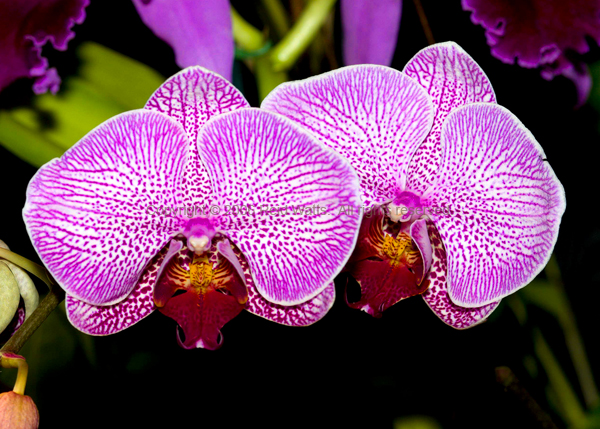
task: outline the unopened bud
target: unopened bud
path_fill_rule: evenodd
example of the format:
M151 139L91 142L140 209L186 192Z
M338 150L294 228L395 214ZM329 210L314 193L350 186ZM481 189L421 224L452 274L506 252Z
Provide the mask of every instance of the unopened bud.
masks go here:
M39 413L36 406L31 397L10 391L0 394L0 429L37 429L39 425Z

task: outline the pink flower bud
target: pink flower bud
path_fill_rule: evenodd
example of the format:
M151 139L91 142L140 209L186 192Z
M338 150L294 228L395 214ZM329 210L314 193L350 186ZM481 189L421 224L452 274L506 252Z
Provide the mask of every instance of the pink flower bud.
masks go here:
M31 397L10 391L0 394L0 429L37 429L39 425L39 413L36 406Z

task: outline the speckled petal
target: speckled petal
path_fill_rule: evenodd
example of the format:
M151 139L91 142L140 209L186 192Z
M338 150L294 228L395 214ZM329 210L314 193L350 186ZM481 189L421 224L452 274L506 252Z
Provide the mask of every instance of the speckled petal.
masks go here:
M343 49L344 61L346 65L363 64L377 64L389 66L392 61L396 45L401 18L402 0L341 0L340 4L343 30Z
M119 303L107 306L96 306L88 304L71 296L66 296L66 307L68 319L75 328L89 335L102 336L117 333L133 325L148 316L156 309L153 299L153 289L156 282L160 267L164 259L167 249L165 248L155 256L145 269L139 281L129 295Z
M466 329L476 325L484 321L499 305L499 301L491 303L482 307L472 308L459 307L452 302L447 292L447 273L446 252L439 233L431 222L427 222L427 229L428 229L433 249L433 260L431 268L428 275L424 281L429 283L429 287L422 295L426 303L437 316L446 324L456 329Z
M175 61L181 68L198 65L205 67L218 73L226 78L231 79L234 56L234 44L229 0L132 0L144 23L159 37L171 45L175 53Z
M419 82L427 91L433 100L435 115L432 127L424 142L419 148L409 163L407 188L417 194L421 194L431 185L441 161L441 145L440 138L442 125L449 113L462 105L475 102L495 102L495 95L487 76L475 61L459 46L453 42L446 42L430 46L417 53L407 64L404 69L404 73Z
M257 109L243 109L211 119L206 125L199 138L199 153L210 175L215 195L222 209L245 206L252 209L235 213L221 213L220 229L238 246L247 259L257 288L262 296L273 303L284 305L300 304L319 294L334 278L346 262L355 244L361 216L359 211L347 209L360 207L358 178L352 167L336 153L323 146L284 117Z
M147 102L145 108L163 113L178 121L184 127L189 139L189 147L188 162L185 167L181 189L180 200L188 207L210 205L209 197L212 193L210 181L203 165L199 157L196 143L198 135L200 129L211 117L249 106L247 102L242 95L232 84L217 74L201 67L196 66L185 69L170 78L156 90Z
M417 283L421 284L423 280L430 268L432 263L432 246L430 242L427 226L427 221L424 219L419 219L412 223L410 227L410 235L415 244L416 244L422 259L422 271L418 275Z
M60 158L52 160L40 169L29 183L26 203L23 213L29 235L40 257L51 273L68 295L94 305L109 305L121 301L132 291L147 264L181 228L176 217L164 218L155 216L155 208L161 206L174 207L179 206L175 194L186 161L187 137L179 125L167 116L154 112L139 110L125 113L108 120L92 131Z
M271 92L262 103L263 108L289 117L314 134L319 140L345 157L357 171L360 179L363 203L367 208L387 202L395 195L395 190L404 188L408 162L429 131L433 120L433 105L425 90L412 79L397 71L383 66L362 65L347 67L301 81L284 83Z
M313 298L301 304L290 306L284 306L272 303L262 297L254 285L254 283L248 263L237 247L232 246L232 251L237 258L243 271L248 297L246 306L246 310L256 315L277 323L290 326L307 326L312 324L323 318L334 304L335 298L335 287L332 281L321 293Z
M449 115L442 129L442 160L437 181L423 197L428 207L449 207L451 215L430 215L440 233L448 255L448 293L455 304L465 307L480 307L498 300L526 285L542 270L549 258L557 238L560 220L566 206L563 188L545 158L545 154L539 144L518 119L506 109L494 104L476 103L459 108Z

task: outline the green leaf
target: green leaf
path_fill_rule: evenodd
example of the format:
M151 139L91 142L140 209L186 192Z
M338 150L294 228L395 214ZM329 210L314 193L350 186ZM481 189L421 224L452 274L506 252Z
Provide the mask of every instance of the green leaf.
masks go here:
M78 74L66 78L58 95L45 94L34 97L32 106L0 111L0 144L24 160L38 167L57 157L97 126L106 120L125 111L142 108L147 100L164 81L163 77L156 71L132 59L93 42L88 42L81 45L78 52L81 62Z

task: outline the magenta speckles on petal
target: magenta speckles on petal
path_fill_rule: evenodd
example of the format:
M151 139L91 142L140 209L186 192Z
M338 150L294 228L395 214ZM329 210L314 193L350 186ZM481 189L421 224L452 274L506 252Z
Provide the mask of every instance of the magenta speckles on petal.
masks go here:
M467 329L485 321L488 316L497 308L499 301L491 303L482 307L472 308L466 308L458 306L451 301L447 291L447 255L439 233L431 222L427 222L427 227L433 249L433 261L432 266L426 279L429 283L429 287L422 295L426 303L437 316L445 323L457 329Z
M341 9L343 32L343 47L344 61L346 65L365 64L378 64L387 66L391 64L396 45L402 10L402 0L341 0Z
M199 157L196 143L200 129L211 117L249 106L247 102L238 90L224 78L212 72L201 67L190 67L169 78L150 98L146 104L145 109L161 112L178 121L183 127L187 133L189 142L188 155L190 162L186 163L179 199L186 205L192 205L211 204L207 199L212 193L208 176L206 170Z
M68 318L72 325L86 334L100 336L113 334L121 331L133 325L149 315L156 309L153 298L153 289L159 273L159 269L164 259L166 252L166 247L153 258L144 271L139 281L129 295L119 303L107 306L97 306L88 304L71 296L66 296L66 308Z
M387 202L393 197L396 190L404 186L409 161L431 128L434 113L431 100L424 89L412 79L397 71L383 66L364 65L347 67L302 81L286 83L276 88L262 103L263 108L283 115L299 123L325 144L344 156L357 171L360 179L363 204L369 207Z
M56 50L66 50L68 41L76 35L70 30L76 23L81 24L85 18L84 8L89 4L89 0L2 0L0 4L2 11L0 15L0 78L0 90L15 80L22 77L38 77L33 88L36 93L41 93L50 89L54 94L58 89L60 81L55 69L48 69L48 60L41 56L42 47L49 41Z
M436 183L425 195L431 206L452 207L453 216L431 215L448 253L448 291L453 303L465 307L480 307L498 300L529 283L546 264L557 238L560 219L565 208L564 190L545 158L543 150L531 134L516 117L503 107L494 104L476 103L459 108L449 115L442 129L442 161Z
M263 297L276 304L293 305L304 302L319 294L340 271L354 247L361 216L357 210L348 212L347 207L360 207L360 199L356 174L348 163L331 150L319 144L315 139L284 117L257 109L242 109L213 119L206 124L198 140L199 154L207 168L219 207L250 207L251 209L237 215L221 214L221 229L240 249L248 261L257 288Z
M58 159L53 160L40 169L28 186L24 217L32 241L42 260L59 283L68 294L89 304L102 305L113 304L123 299L132 291L146 265L178 230L180 226L172 219L154 217L150 208L159 206L176 207L178 203L175 193L186 161L188 144L184 131L176 122L161 114L144 110L123 113L100 125Z
M199 65L215 71L230 81L234 57L234 45L229 0L133 0L134 4L144 23L159 37L171 45L175 53L175 61L182 68Z
M407 64L404 69L404 73L413 78L426 89L433 101L435 112L433 124L426 138L410 161L407 188L422 194L434 179L441 160L441 151L440 136L443 123L450 112L462 105L477 102L488 102L492 103L496 101L493 89L486 75L476 62L458 45L452 42L446 42L427 47L415 55Z

